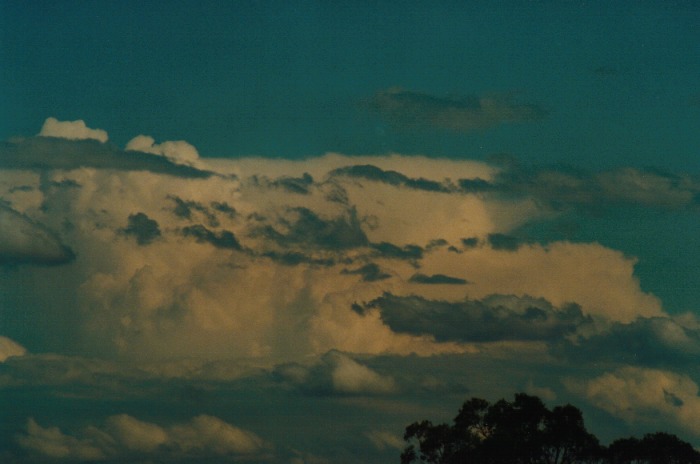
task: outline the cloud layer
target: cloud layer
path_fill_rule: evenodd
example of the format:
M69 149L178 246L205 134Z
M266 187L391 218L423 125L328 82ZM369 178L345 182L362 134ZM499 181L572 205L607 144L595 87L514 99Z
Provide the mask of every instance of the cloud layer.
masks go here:
M693 313L670 312L636 272L641 259L609 245L603 230L596 241L573 241L567 233L541 232L560 219L593 223L624 208L663 219L696 214L699 182L692 176L629 168L592 172L562 168L526 167L506 158L485 162L445 160L397 155L354 157L332 153L303 161L201 158L187 142L157 142L148 136L137 136L124 150L107 144L86 126L71 122L51 125L52 135L6 141L0 168L0 384L15 432L0 439L9 454L29 459L169 461L244 457L262 461L285 462L336 457L335 462L382 462L394 456L404 424L436 413L448 416L467 394L509 396L517 389L581 404L600 430L616 425L639 433L656 417L678 433L699 436L690 418L695 412L698 378L692 367L700 348L700 324ZM479 126L510 120L502 107L495 117L479 104L391 92L384 97L431 107L441 119L445 112Z

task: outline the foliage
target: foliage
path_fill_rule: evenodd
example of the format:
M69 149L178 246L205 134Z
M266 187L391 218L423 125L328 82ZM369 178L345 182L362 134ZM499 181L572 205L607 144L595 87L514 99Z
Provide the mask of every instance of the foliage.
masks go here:
M601 446L597 438L586 430L582 414L578 408L569 404L548 409L538 397L518 392L512 402L502 399L492 404L481 398L471 398L462 405L452 424L434 424L427 420L413 423L406 427L404 438L407 444L401 456L401 464L421 463L432 464L681 464L700 464L700 454L688 443L673 435L661 432L646 435L643 439L629 438L616 440L608 447Z

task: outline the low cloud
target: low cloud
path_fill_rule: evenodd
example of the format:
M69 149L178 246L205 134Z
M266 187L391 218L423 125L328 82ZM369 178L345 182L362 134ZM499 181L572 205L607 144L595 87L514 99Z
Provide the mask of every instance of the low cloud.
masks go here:
M640 424L657 429L678 430L700 437L700 424L697 420L700 414L700 396L698 396L698 385L689 376L664 370L630 367L624 367L587 381L568 380L567 384L573 390L583 395L597 407L632 424Z
M89 139L93 139L98 141L104 143L108 140L108 136L107 132L101 129L90 129L83 120L67 121L60 121L53 117L49 117L45 121L38 135L44 137L54 137L74 140Z
M42 427L33 418L28 420L26 432L18 436L17 441L21 447L38 456L63 460L78 461L161 459L173 460L254 456L264 452L270 447L265 441L252 432L238 428L214 416L200 415L193 418L188 422L164 426L146 422L125 414L109 416L102 427L89 426L75 436L66 434L56 427Z
M504 123L537 121L545 117L547 112L537 105L518 103L509 95L503 94L475 97L439 97L423 93L396 88L391 88L377 93L370 101L369 106L393 125L404 128L437 128L460 132L464 132L491 127Z
M416 335L433 335L437 341L486 342L509 340L554 340L575 332L582 325L591 321L582 314L580 307L573 304L559 310L543 299L523 298L495 295L480 301L469 300L460 302L430 300L417 296L399 297L388 293L366 305L366 310L378 310L383 321L394 331Z
M382 395L397 392L397 384L392 377L383 375L375 371L355 360L348 355L337 351L331 351L322 356L318 363L311 366L306 366L294 363L277 366L275 373L277 378L309 393L323 395L337 394L344 395Z
M614 323L598 332L573 341L562 342L558 353L578 363L610 362L651 367L683 366L693 362L700 354L700 331L697 327L697 322L690 323L668 317L656 317L652 318L640 318L628 323Z
M0 363L5 362L8 358L16 356L22 356L26 354L26 349L22 346L13 340L9 338L4 336L0 336Z

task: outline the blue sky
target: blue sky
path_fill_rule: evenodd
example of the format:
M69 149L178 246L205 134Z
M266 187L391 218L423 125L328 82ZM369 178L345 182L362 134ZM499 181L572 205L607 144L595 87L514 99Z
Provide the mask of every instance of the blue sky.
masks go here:
M287 158L319 155L329 151L358 154L373 154L394 151L452 157L479 157L505 151L529 161L600 166L638 164L689 170L700 139L694 126L698 116L697 76L700 60L695 29L699 13L691 2L568 2L497 2L488 8L475 3L404 4L400 7L393 2L366 2L344 7L316 2L174 2L166 8L157 3L71 2L58 5L53 2L5 3L2 22L3 100L2 136L30 133L47 114L66 120L87 119L98 127L109 127L114 141L123 144L141 130L163 139L187 138L205 156L234 157L251 154ZM437 96L512 93L521 101L540 105L549 115L537 124L494 127L470 134L425 130L418 134L393 131L362 108L362 102L381 90L396 86Z
M343 7L327 2L5 2L0 2L0 310L0 455L2 462L177 462L374 463L398 461L404 427L416 419L449 420L467 397L508 398L520 390L542 397L550 406L570 402L582 408L588 429L604 440L665 429L699 446L700 324L699 169L700 129L700 8L692 2L447 2L357 2Z

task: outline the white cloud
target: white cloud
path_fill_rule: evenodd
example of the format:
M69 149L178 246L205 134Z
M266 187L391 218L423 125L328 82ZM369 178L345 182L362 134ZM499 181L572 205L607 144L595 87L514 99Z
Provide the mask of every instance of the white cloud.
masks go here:
M92 129L86 126L84 120L66 121L60 121L53 117L49 117L45 121L38 135L46 137L54 137L77 140L78 139L94 139L104 143L108 140L108 136L107 132L101 129Z
M199 154L194 146L185 141L165 141L157 145L152 137L144 135L138 135L129 141L126 146L126 150L137 151L159 155L167 158L176 163L191 164L196 164L199 159Z
M570 378L567 382L570 388L582 394L596 406L631 423L640 423L662 428L668 425L685 430L700 438L700 423L696 420L700 415L700 399L698 386L692 379L685 375L663 370L629 367L624 367L587 381L577 381Z
M332 383L335 390L342 393L376 393L380 394L393 392L397 388L394 380L390 377L383 376L345 355L338 352L332 352L327 355L327 361L333 366L331 374Z
M380 450L391 449L403 450L405 443L403 439L391 432L383 430L373 430L366 433L366 435L375 447Z
M0 335L0 363L13 356L22 356L26 353L26 349L22 346L16 342L9 338Z
M59 428L55 427L42 428L34 419L28 419L27 430L26 435L20 435L17 439L20 445L24 448L39 455L50 458L67 459L81 461L103 460L106 456L103 449L91 439L87 438L78 438L63 434Z
M161 456L177 459L185 457L218 457L255 455L267 450L270 446L254 433L241 429L213 416L199 415L186 422L164 427L151 423L142 421L125 414L108 417L103 428L89 426L76 436L64 434L58 427L42 427L33 419L28 420L26 434L18 435L17 442L24 448L40 456L77 461L88 461L139 457L140 459Z

